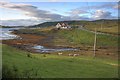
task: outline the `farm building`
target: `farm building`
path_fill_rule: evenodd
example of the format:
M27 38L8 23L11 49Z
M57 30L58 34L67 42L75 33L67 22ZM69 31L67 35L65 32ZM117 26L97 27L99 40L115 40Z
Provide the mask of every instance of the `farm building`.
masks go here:
M56 28L59 29L70 29L71 27L66 23L57 23Z

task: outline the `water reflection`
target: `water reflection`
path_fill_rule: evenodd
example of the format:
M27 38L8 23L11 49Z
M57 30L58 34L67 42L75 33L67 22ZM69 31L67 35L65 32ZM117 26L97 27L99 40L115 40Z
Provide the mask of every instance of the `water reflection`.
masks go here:
M36 46L35 46L32 48L36 50L36 52L53 52L66 51L74 51L78 49L68 48L45 48L44 46L38 45Z
M17 38L18 36L11 33L13 30L16 30L20 28L0 28L0 40L4 40Z

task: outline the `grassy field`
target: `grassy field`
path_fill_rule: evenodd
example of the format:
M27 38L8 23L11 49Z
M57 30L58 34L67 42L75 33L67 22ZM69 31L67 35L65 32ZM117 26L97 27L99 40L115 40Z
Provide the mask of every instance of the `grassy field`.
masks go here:
M25 77L29 78L33 77L37 78L114 78L118 77L118 72L117 61L115 60L103 59L87 57L82 56L78 57L63 56L53 55L46 55L46 57L42 54L31 54L27 52L19 50L20 49L13 48L9 46L5 45L2 45L3 63L3 77Z
M57 35L62 36L58 38L62 40L62 38L67 40L67 43L76 45L80 46L82 45L86 46L84 45L89 46L93 46L94 42L94 35L96 34L89 32L77 29L72 29L74 30L61 30L57 32ZM118 42L118 37L117 36L105 35L101 34L97 34L97 46L117 46ZM57 41L56 39L55 41Z
M106 21L108 20L102 20L100 21L90 22L85 25L85 28L93 31L94 31L96 27L97 29L97 31L106 33L115 34L120 34L118 31L118 21L110 20Z
M37 35L50 36L50 35L54 36L54 45L63 44L68 44L70 47L70 45L77 46L93 46L94 42L94 36L95 34L93 33L78 29L66 30L61 30L55 31L50 29L52 28L45 28L41 29L35 29L29 30L31 29L25 29L17 31L17 33L28 34L33 34ZM97 46L105 46L103 47L107 46L112 47L117 47L118 45L118 36L106 35L101 34L97 34Z
M80 30L80 29L64 30L55 30L51 28L44 28L40 29L24 29L16 31L16 32L18 35L21 34L27 35L28 34L40 36L44 36L45 37L44 41L43 39L41 44L39 39L35 44L39 44L44 46L47 47L67 47L76 48L80 50L81 51L75 52L75 53L88 56L93 56L93 50L94 40L94 36L95 34L88 31ZM118 54L118 36L109 35L101 34L97 34L97 38L96 51L96 56L98 57L102 57L102 58L104 57L117 59L118 55L117 52ZM73 54L73 50L72 52L66 52L69 53L65 55L67 55L71 53ZM37 38L35 38L33 36L32 40ZM22 44L24 42L23 40Z

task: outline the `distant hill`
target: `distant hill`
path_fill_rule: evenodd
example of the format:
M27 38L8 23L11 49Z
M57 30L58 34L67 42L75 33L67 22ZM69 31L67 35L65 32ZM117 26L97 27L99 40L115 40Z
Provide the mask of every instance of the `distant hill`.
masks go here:
M90 21L57 21L55 22L45 22L37 25L31 26L28 27L51 27L56 26L57 23L63 23L61 22L66 23L70 25L83 24L87 23L88 22Z
M13 28L10 26L4 26L0 25L0 28Z
M101 19L101 20L87 21L83 20L77 21L79 20L67 21L63 21L49 22L45 22L40 24L29 26L4 26L0 25L0 27L5 28L11 28L22 27L33 28L37 28L42 27L40 28L48 27L52 27L56 26L57 23L62 23L62 22L66 23L71 26L85 25L87 26L91 25L95 25L101 23L101 22L104 23L108 23L106 24L110 23L108 24L112 25L112 23L118 23L118 20L116 19L110 19L112 20L105 19Z
M14 28L25 27L23 26L4 26L0 25L0 28Z
M49 22L45 22L37 25L31 26L28 27L35 27L33 28L38 27L42 27L40 28L47 27L52 27L56 26L57 23L62 23L62 22L66 23L71 26L84 25L88 25L92 23L92 24L95 23L95 24L103 22L101 23L110 23L110 24L114 22L118 23L118 20L116 19L110 20L104 19L100 19L102 20L89 21L79 20L81 21L74 21L76 20L72 21L63 21Z
M40 24L32 26L28 26L30 27L33 28L37 28L41 27L39 28L51 27L55 27L57 23L61 23L62 22L66 23L72 27L73 28L77 28L81 29L81 26L85 29L92 31L96 30L94 29L96 28L98 32L102 32L112 34L116 34L114 35L119 34L120 34L118 31L118 24L119 22L118 21L120 20L114 19L109 20L111 19L107 20L109 19L101 19L101 20L87 21L63 21L51 22L47 22Z

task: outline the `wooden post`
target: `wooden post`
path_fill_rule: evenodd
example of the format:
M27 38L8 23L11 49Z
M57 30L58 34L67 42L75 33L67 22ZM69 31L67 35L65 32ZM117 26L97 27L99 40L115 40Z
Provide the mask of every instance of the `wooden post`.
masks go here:
M96 27L95 29L95 33L94 44L94 56L93 57L97 56L96 55L96 39L97 41L96 37L96 33L97 35L96 31Z
M101 20L101 31L103 28L104 20Z
M103 26L101 21L101 29L102 31L102 26Z

